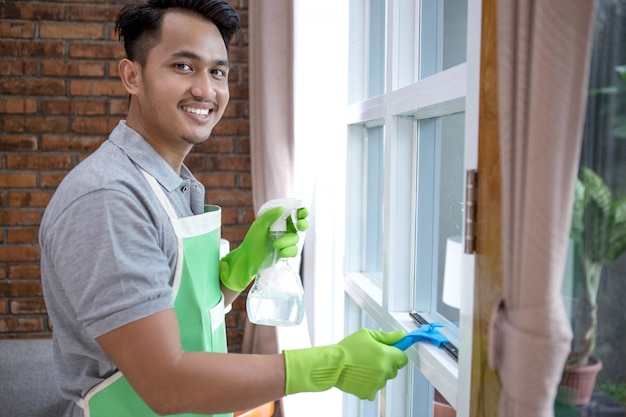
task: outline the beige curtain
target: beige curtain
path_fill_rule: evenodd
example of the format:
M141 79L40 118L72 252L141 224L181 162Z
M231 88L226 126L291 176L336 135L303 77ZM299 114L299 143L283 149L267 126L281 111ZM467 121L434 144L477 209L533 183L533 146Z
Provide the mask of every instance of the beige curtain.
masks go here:
M289 197L292 193L293 163L294 159L293 86L293 0L250 0L249 5L249 55L250 115L251 136L250 140L253 202L255 211L265 202L271 199ZM255 325L247 321L242 346L242 352L268 354L278 352L276 329L272 327Z
M498 415L510 417L552 416L554 399L565 361L569 351L572 334L561 300L561 288L570 223L574 184L577 171L586 98L594 9L594 0L498 0L498 62L501 159L502 171L502 234L503 291L502 300L494 313L490 337L490 362L498 371L502 386Z

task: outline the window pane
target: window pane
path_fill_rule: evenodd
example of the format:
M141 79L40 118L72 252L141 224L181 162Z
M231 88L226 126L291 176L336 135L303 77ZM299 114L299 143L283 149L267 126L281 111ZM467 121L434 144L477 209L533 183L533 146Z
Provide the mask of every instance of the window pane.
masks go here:
M422 79L462 63L466 61L467 17L467 0L422 0L420 11L420 79Z
M386 12L385 0L370 0L369 25L369 53L368 66L369 70L368 83L368 97L373 97L384 93L385 75L385 20Z
M597 1L596 6L596 19L590 72L589 89L581 153L578 191L585 190L609 190L613 207L608 209L609 198L595 199L596 203L575 205L567 265L565 271L563 293L574 333L571 358L579 359L590 355L602 361L602 369L598 375L592 400L583 410L590 415L601 415L612 412L623 416L626 403L626 368L624 364L624 347L626 343L626 318L623 300L626 295L626 216L617 214L626 212L626 1ZM594 315L598 321L594 349L585 349L590 343L585 334L593 335ZM594 264L600 267L596 285L589 285L587 279L591 278ZM565 416L567 407L557 403L557 416ZM613 215L601 216L603 209L612 210ZM592 174L583 175L585 170L591 170ZM577 192L577 199L585 193ZM566 393L560 387L560 396ZM607 188L601 187L602 182Z
M415 307L417 311L438 313L454 324L459 321L458 298L459 276L455 273L454 266L458 266L460 251L463 215L464 153L464 112L442 117L420 120L418 130L418 157L417 206L416 282ZM444 283L447 290L444 299Z
M348 97L349 103L356 103L365 99L384 94L386 53L386 0L350 0L350 13L349 34L350 38L349 59L349 92Z
M462 245L463 202L464 166L464 113L442 117L441 148L441 159L439 189L439 200L438 253L437 260L438 264L437 311L452 322L457 323L459 319L460 273L461 256L463 252Z
M401 1L395 4L398 9L396 15L398 20L397 24L398 28L395 32L397 37L396 41L397 45L397 84L393 88L399 88L412 84L416 79L415 75L417 63L415 57L417 54L417 39L415 18L416 14L416 6L415 1Z
M365 179L366 188L365 203L365 226L364 253L362 265L362 271L367 273L372 277L380 284L382 280L382 224L383 174L383 127L376 127L366 129L367 134L365 152L366 152Z

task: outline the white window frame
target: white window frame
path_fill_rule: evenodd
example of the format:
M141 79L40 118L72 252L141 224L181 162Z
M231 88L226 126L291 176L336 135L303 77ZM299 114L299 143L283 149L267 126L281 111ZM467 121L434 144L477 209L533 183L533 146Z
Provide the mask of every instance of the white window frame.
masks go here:
M386 139L384 147L383 224L384 229L382 287L351 264L350 260L360 259L355 242L361 241L363 193L359 178L363 177L362 149L358 149L358 140L354 140L355 149L348 148L348 156L353 172L347 172L347 232L346 241L347 271L344 276L345 293L348 299L346 310L346 335L364 325L362 312L366 314L383 330L401 329L409 331L417 327L408 314L414 302L408 294L414 294L411 266L414 262L415 248L401 243L406 241L406 234L414 230L413 201L415 166L407 166L406 158L397 158L404 153L415 154L413 142L399 140L398 133L402 123L408 123L397 117L408 114L419 120L465 111L466 169L475 169L477 165L478 80L480 51L480 1L468 0L467 62L461 64L395 90L396 77L385 77L385 94L362 100L348 106L347 117L348 130L358 137L358 130L374 126L384 126ZM467 273L463 283L459 337L459 362L454 361L447 353L429 344L419 343L407 350L410 361L434 388L438 390L457 411L458 416L469 415L469 397L471 362L473 255L465 255L463 260ZM389 383L384 394L386 410L380 410L381 415L411 415L410 404L406 399L412 395L413 368L409 368L405 373ZM396 6L400 0L387 0L387 15L386 74L398 74L398 48L395 43L394 23L399 19ZM363 404L348 395L345 399L344 416L362 415ZM418 415L432 415L432 389L419 398L424 403L411 405L419 408ZM356 57L366 63L366 48L360 48ZM365 36L366 30L361 27L353 31L352 36ZM366 81L356 77L350 83L365 86ZM410 172L412 178L405 179Z
M351 221L361 221L361 213L350 206L352 187L346 187L351 173L346 171L348 130L362 122L369 127L379 125L389 129L397 129L393 122L396 114L412 113L422 119L465 109L466 169L475 169L477 165L477 143L481 7L481 0L468 0L467 62L413 84L393 90L387 78L385 88L392 93L348 105L348 85L366 82L348 71L347 59L351 36L360 35L348 32L348 0L295 0L295 112L296 174L294 182L296 195L304 199L311 209L311 224L306 237L303 274L307 301L307 319L304 333L299 329L279 329L279 336L297 333L285 347L299 347L336 343L346 334L364 325L360 312L364 311L384 330L400 329L411 330L416 326L407 314L412 304L404 295L414 291L409 280L384 280L383 286L376 285L363 274L345 272L344 261L355 248L345 244L348 238L343 232ZM423 402L423 416L432 415L432 387L440 391L455 408L458 416L469 416L473 290L473 255L466 255L461 305L458 364L438 348L420 343L407 351L411 363L383 391L386 407L379 415L410 416L406 398L415 394ZM286 398L286 417L315 415L340 416L360 416L369 403L331 389L325 393L292 395ZM384 222L390 223L390 216L405 217L407 210L399 195L385 197ZM415 226L401 228L399 224L385 241L384 251L401 253L409 259L415 248L397 246L393 238ZM388 277L411 277L413 273L405 262L383 265ZM427 392L414 394L413 374L417 368L432 384ZM408 152L401 148L385 150L384 166L388 166L399 152ZM394 3L407 0L387 0L387 10L394 10ZM387 59L386 73L394 70L394 63ZM392 37L387 37L387 51L394 47ZM387 13L387 26L392 18L392 13ZM438 94L439 100L433 100L433 91Z

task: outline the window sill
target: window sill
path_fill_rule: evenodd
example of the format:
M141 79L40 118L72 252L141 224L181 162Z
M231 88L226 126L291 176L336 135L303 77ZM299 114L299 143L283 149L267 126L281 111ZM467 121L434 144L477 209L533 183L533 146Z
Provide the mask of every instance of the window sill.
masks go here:
M410 361L428 380L441 395L456 409L459 374L458 363L443 350L429 343L416 343L406 351ZM344 288L347 295L384 330L402 330L409 332L418 327L407 311L403 312L387 312L382 309L383 297L382 290L363 274L353 273L344 274Z

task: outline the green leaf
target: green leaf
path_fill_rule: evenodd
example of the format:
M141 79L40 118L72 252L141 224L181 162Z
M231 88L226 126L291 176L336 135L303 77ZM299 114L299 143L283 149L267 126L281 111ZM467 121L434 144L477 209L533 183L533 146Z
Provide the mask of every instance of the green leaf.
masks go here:
M582 180L585 187L586 194L585 198L588 205L591 200L595 202L603 215L609 216L613 199L611 190L607 187L602 178L589 168L583 168L582 172L583 176Z
M614 224L626 222L626 196L625 196L613 202L611 210L611 214Z
M626 250L626 223L620 223L613 226L610 230L610 234L608 243L607 248L607 252L605 257L606 263L612 262L618 259Z
M596 263L604 263L608 250L607 246L609 241L609 232L611 221L612 195L611 191L605 184L602 178L592 170L586 167L582 169L582 181L585 190L585 194L582 200L583 208L582 221L583 225L582 236L583 245L582 248L584 257L590 261Z

